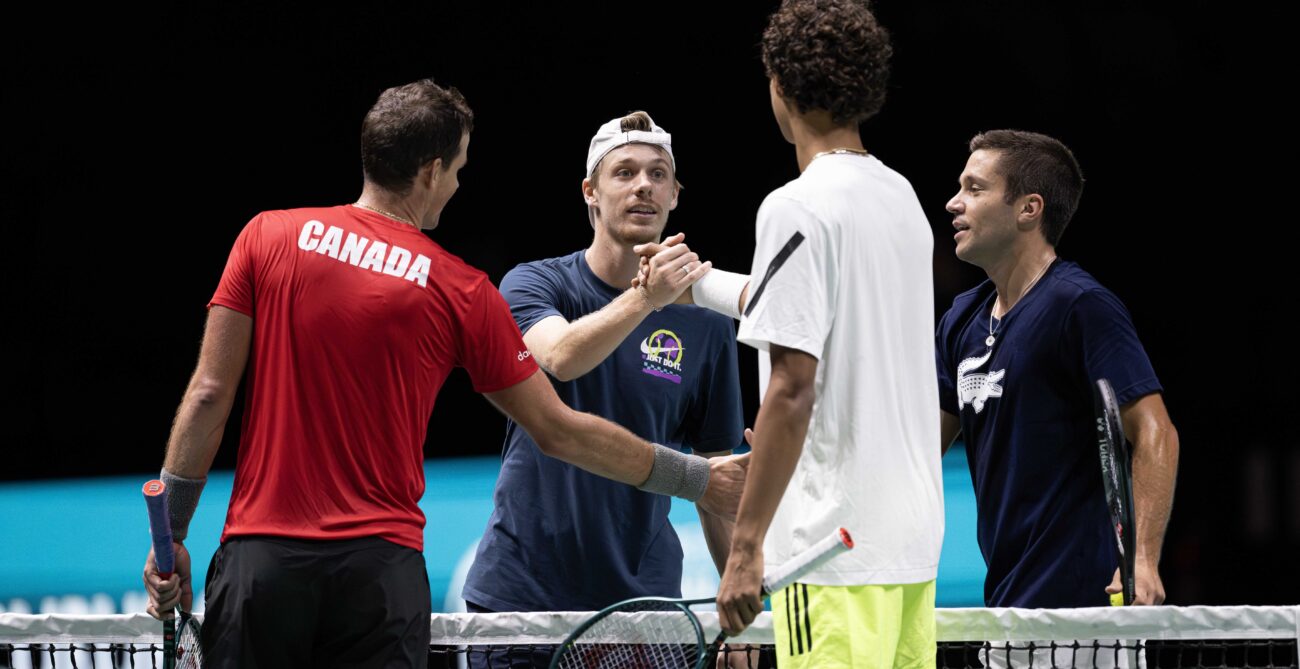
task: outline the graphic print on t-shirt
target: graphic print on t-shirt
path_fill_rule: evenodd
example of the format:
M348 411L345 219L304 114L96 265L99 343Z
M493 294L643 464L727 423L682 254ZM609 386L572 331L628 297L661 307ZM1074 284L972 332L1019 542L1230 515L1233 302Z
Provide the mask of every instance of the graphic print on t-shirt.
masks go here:
M677 384L681 383L682 358L684 348L680 339L674 332L666 329L658 329L640 343L643 362L643 372L650 375L665 379Z
M985 365L993 354L990 348L983 356L967 358L958 364L957 371L958 408L959 412L966 404L971 404L977 414L981 412L988 399L1002 397L1003 389L999 382L1003 380L1006 371L1005 369L984 373L968 373Z

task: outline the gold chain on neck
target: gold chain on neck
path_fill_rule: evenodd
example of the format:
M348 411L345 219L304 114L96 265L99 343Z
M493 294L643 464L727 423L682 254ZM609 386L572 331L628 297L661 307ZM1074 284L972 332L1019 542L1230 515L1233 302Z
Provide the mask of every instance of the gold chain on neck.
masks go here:
M384 210L379 208L364 204L356 201L353 206L365 209L382 215L405 223L409 225L417 227L414 221L407 218Z

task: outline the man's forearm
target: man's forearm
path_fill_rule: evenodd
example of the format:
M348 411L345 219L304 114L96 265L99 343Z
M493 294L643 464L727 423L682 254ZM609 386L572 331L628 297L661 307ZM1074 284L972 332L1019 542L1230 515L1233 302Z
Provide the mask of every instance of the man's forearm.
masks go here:
M751 554L760 550L764 538L799 460L812 411L812 403L799 398L782 396L770 387L759 413L754 428L754 440L748 475L740 504L732 540L732 550Z
M960 432L960 421L958 417L945 411L941 410L940 415L941 451L941 455L945 455Z
M683 293L687 301L732 318L741 318L748 295L750 286L749 276L715 269L704 275L696 284Z
M1140 428L1134 436L1133 473L1134 506L1137 537L1137 558L1149 560L1153 565L1159 562L1163 540L1171 511L1174 494L1179 452L1178 436L1172 425L1167 421L1153 421Z
M547 444L535 438L546 454L602 477L637 486L643 484L649 477L654 464L654 449L652 445L613 423L582 412L565 408L569 414L563 418L564 428L552 432L551 436L543 437Z
M697 511L699 516L704 537L710 554L720 575L724 572L726 562L730 548L734 523L710 513L697 504ZM720 456L730 455L731 451L714 454Z
M206 476L220 444L226 422L247 362L253 327L251 317L229 308L215 305L209 313L197 367L189 383L173 424L164 461L162 478L168 487L168 504L173 536L179 542L186 537L190 519L198 502Z
M634 485L641 485L649 476L654 464L654 447L622 427L588 414L576 411L561 402L545 373L537 372L511 387L484 394L492 403L525 430L544 454L603 477Z
M196 479L206 477L220 444L233 402L233 395L226 397L210 388L204 388L197 375L192 381L178 410L168 443L164 466L168 471L179 476Z
M539 355L539 361L551 375L562 381L568 381L588 373L606 359L627 338L653 309L638 290L632 289L626 291L603 308L567 324L564 331L544 355Z
M198 363L188 385L172 427L163 467L171 473L185 478L198 479L205 477L220 444L225 425L247 362L253 328L251 317L226 307L214 306L209 313Z
M734 526L733 522L709 513L697 505L697 511L699 516L704 537L711 557L720 575L724 572L727 559L731 544Z
M511 387L485 394L494 404L527 431L544 455L555 458L599 476L638 487L647 492L675 496L698 502L714 514L734 517L736 500L743 484L746 458L719 458L711 460L684 454L672 448L650 444L620 426L592 415L575 411L560 401L545 374L538 372Z

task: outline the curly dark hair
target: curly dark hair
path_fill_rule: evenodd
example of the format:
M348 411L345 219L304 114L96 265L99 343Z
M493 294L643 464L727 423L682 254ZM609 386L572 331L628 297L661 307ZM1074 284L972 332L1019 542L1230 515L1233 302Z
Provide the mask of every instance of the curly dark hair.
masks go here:
M818 109L827 110L836 124L860 123L878 112L884 104L892 49L888 31L878 24L867 3L860 0L786 0L771 17L762 38L762 57L768 76L775 79L783 97L796 103L801 114Z
M443 88L429 78L385 90L365 116L361 133L361 152L364 179L400 196L409 193L413 179L422 166L441 157L445 170L459 153L461 136L473 130L473 113L461 93L454 87Z
M969 151L985 150L998 152L997 170L1006 180L1004 202L1010 204L1023 195L1038 194L1045 200L1041 230L1046 241L1053 247L1057 246L1064 231L1078 207L1084 185L1084 177L1080 166L1070 149L1057 139L1040 133L1003 129L984 132L973 137L969 144Z

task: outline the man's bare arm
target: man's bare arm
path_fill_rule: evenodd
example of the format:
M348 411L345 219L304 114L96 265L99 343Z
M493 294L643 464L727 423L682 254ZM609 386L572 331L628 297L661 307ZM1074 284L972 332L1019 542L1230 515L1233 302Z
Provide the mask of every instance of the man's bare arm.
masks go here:
M817 358L799 350L771 345L771 374L767 389L755 423L751 471L742 496L725 575L719 590L718 610L722 628L732 635L744 629L762 609L761 584L763 569L762 543L799 460L814 406Z
M747 276L719 270L715 270L700 278L703 284L698 281L686 288L675 301L680 304L697 304L734 318L743 313L748 299L750 284ZM634 252L641 256L641 269L632 285L637 286L646 282L649 275L649 259L676 244L672 239L667 239L662 244L650 243L634 246ZM696 289L710 291L696 299ZM735 311L729 310L734 298Z
M196 479L205 478L220 445L225 426L247 363L253 328L253 318L234 310L214 305L209 312L198 363L178 409L169 439L164 464L165 469L179 476Z
M1172 508L1179 454L1179 439L1160 394L1151 393L1123 406L1120 411L1124 430L1133 447L1132 470L1136 539L1135 603L1157 605L1164 601L1165 594L1158 570L1163 540ZM1116 578L1113 592L1119 592Z
M233 402L247 362L253 327L252 317L226 307L214 306L209 312L198 363L180 404L169 439L164 464L168 474L201 481L206 476L220 444ZM175 572L164 580L157 571L152 550L148 553L142 577L149 599L146 611L156 618L170 617L176 605L188 611L192 603L190 555L181 542L180 534L184 529L175 527Z
M532 437L544 454L603 477L636 486L645 485L656 462L655 447L615 424L596 416L572 410L558 398L549 380L540 372L509 388L486 394L490 401L522 427ZM745 455L710 460L708 484L698 503L712 514L734 519L749 457Z
M954 441L961 431L960 421L958 417L945 411L941 411L940 425L941 429L941 454L946 454Z
M614 352L617 348L653 310L673 303L688 286L709 271L711 264L698 264L698 256L682 244L676 244L650 260L647 281L635 288L628 289L603 308L571 322L560 316L550 316L534 324L524 336L525 343L537 361L547 372L560 381L568 381L588 373Z
M697 504L696 506L706 544L719 574L723 573L730 548L734 524L732 520L726 519L713 515ZM731 455L731 451L699 454L705 457L712 458L723 457Z
M649 477L654 457L652 444L638 438L619 426L589 414L573 411L558 398L549 380L540 372L513 386L484 395L500 410L525 429L546 456L553 457L603 477L633 485L640 485Z

